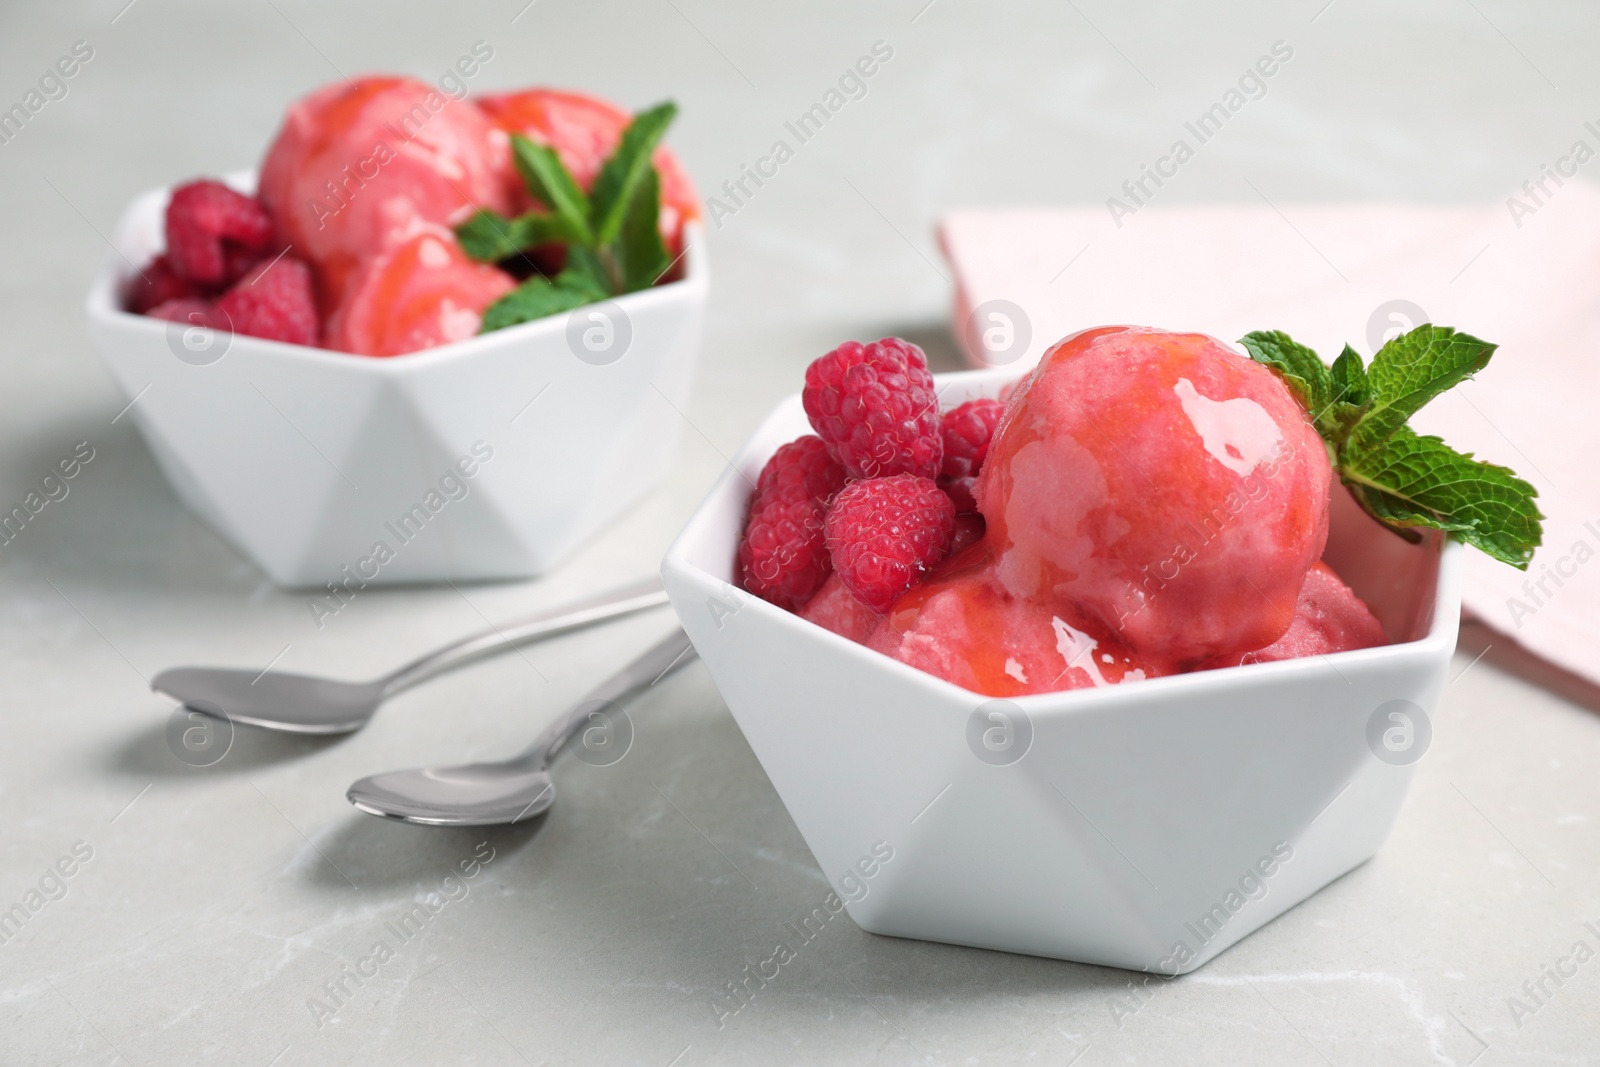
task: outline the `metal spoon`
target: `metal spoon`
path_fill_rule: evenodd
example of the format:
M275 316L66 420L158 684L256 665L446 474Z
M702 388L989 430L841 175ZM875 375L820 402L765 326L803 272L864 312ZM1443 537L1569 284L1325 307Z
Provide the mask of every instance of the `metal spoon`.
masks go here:
M602 717L602 709L634 691L652 684L671 671L695 658L694 648L683 630L679 629L620 670L547 727L523 753L506 761L392 771L364 778L350 785L346 798L357 808L371 814L416 824L435 826L468 826L509 824L541 814L555 802L555 788L547 768L554 757L580 728Z
M349 682L281 672L183 666L163 671L152 680L151 688L194 710L270 729L311 734L337 734L358 730L368 722L384 700L422 681L475 660L529 642L667 603L659 575L554 607L524 619L465 637L408 663L375 681Z

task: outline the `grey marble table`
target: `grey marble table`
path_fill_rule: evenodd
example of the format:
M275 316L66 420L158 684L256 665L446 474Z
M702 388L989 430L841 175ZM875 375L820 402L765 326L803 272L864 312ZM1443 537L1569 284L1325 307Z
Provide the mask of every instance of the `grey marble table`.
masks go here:
M1464 655L1397 829L1377 857L1190 976L1135 998L1122 971L890 939L836 922L744 1011L720 1025L712 1001L826 890L824 879L701 666L684 670L637 708L635 749L612 768L561 765L561 802L537 829L476 833L395 826L354 812L342 791L358 775L431 757L465 759L513 750L603 671L670 625L660 613L506 657L404 694L362 734L330 743L242 734L221 764L196 770L173 758L147 677L176 662L242 663L361 677L492 619L648 571L728 456L813 357L845 338L905 333L954 366L942 323L950 292L930 231L942 209L982 203L1103 202L1277 40L1293 46L1294 62L1160 194L1169 201L1331 199L1496 200L1563 153L1596 113L1598 12L1592 5L1471 0L1382 5L1365 0L1229 4L978 4L965 0L759 5L687 0L322 4L291 0L109 0L0 7L0 106L10 108L79 40L93 56L0 152L0 503L20 500L55 461L86 440L97 458L0 556L0 909L45 886L49 899L0 950L0 1062L49 1064L578 1063L1008 1063L1600 1063L1600 962L1586 961L1558 985L1544 976L1581 940L1600 947L1600 719ZM475 86L581 85L637 107L671 95L684 109L671 138L708 196L740 175L876 41L893 51L869 84L711 232L715 285L702 368L671 483L555 574L513 585L370 591L319 630L301 595L281 591L177 503L121 410L127 402L86 344L79 307L110 227L131 193L179 178L252 166L289 99L341 74L387 69L434 77L480 39L495 49ZM465 864L474 874L451 899L428 897ZM426 899L438 906L413 930L394 925Z

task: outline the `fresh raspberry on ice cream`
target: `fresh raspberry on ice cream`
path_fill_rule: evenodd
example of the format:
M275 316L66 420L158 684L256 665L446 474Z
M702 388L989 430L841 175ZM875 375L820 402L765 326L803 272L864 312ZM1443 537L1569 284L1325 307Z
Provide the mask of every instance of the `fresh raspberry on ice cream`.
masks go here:
M261 203L215 180L198 180L174 189L165 214L166 263L177 275L197 286L222 287L230 284L272 247L274 234L273 224Z
M976 481L1004 406L999 400L980 398L965 403L943 414L941 418L941 436L943 447L943 458L939 484L951 497L959 513L977 512L975 493Z
M328 306L339 305L352 278L364 261L413 238L420 224L454 225L480 207L508 211L511 203L505 180L510 150L482 112L469 101L450 99L425 82L399 77L365 77L352 83L340 80L292 104L262 166L259 195L276 222L282 239L315 267Z
M943 457L940 477L952 479L979 475L997 424L1004 407L998 399L978 398L962 404L941 416L941 435L943 446Z
M1289 628L1305 571L1319 558L1327 535L1330 464L1323 444L1301 405L1272 372L1203 335L1127 327L1108 327L1082 332L1054 346L1020 387L997 428L976 490L1001 585L1011 596L1080 613L1144 658L1170 666L1187 666L1222 654L1271 645Z
M866 344L849 341L814 361L806 371L802 402L813 427L852 478L884 478L904 472L931 479L940 475L943 453L937 397L922 349L895 337Z
M426 226L423 231L366 262L347 284L345 295L328 320L325 342L332 349L371 356L399 355L470 338L477 334L485 308L515 287L514 279L495 267L473 261L463 253L450 230Z
M310 271L304 263L287 255L254 269L242 278L216 302L216 312L221 316L219 326L232 329L235 333L288 343L307 345L318 344L319 320Z
M770 602L794 611L807 603L827 578L832 568L822 528L829 502L845 483L844 471L829 454L820 438L808 435L780 447L761 471L738 552L744 588Z
M873 610L885 611L948 552L956 515L949 497L930 479L906 473L890 477L853 481L838 493L826 516L825 535L832 563L847 588Z

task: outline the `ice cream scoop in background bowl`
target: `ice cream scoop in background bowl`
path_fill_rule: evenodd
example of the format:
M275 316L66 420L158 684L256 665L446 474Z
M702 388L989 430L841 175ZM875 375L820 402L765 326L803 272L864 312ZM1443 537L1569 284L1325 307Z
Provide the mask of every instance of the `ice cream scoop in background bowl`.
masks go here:
M167 189L136 196L122 218L86 305L90 338L132 403L125 416L135 422L173 488L185 504L283 586L524 578L545 572L655 487L670 467L697 357L709 276L702 230L689 226L680 280L470 339L403 356L375 358L201 329L124 312L120 297L135 269L161 250ZM228 179L240 191L253 192L252 174Z
M1375 854L1394 825L1417 760L1423 756L1457 637L1460 547L1434 535L1412 545L1370 519L1336 486L1326 561L1374 611L1394 645L1322 656L1193 673L1101 688L995 700L957 687L863 647L748 594L737 586L735 557L751 485L776 447L810 430L798 395L778 405L704 502L665 557L662 573L675 609L744 734L831 884L858 925L871 932L1173 974L1191 970ZM999 393L1020 371L998 370L936 376L944 406Z

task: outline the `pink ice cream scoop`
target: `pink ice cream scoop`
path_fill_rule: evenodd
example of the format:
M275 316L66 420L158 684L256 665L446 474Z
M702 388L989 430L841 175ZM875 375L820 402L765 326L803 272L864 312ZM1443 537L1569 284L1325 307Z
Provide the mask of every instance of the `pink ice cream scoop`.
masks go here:
M329 319L324 343L336 350L374 356L400 355L470 338L478 332L485 307L515 287L515 282L505 271L467 258L451 232L439 226L420 225L417 232L363 263L346 284L344 294Z
M1211 657L1270 645L1288 631L1305 572L1320 556L1326 540L1331 469L1324 447L1301 405L1273 373L1209 337L1133 327L1107 327L1076 334L1053 347L1013 396L995 434L976 490L1000 588L1067 618L1074 612L1145 660L1170 670L1193 666Z
M508 162L506 140L474 104L446 96L424 82L398 77L365 77L352 83L341 80L292 104L261 168L258 194L275 220L283 240L316 269L326 307L338 306L361 262L417 235L419 224L453 225L481 206L508 211L510 198L504 179Z

